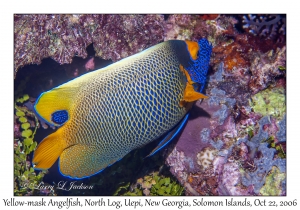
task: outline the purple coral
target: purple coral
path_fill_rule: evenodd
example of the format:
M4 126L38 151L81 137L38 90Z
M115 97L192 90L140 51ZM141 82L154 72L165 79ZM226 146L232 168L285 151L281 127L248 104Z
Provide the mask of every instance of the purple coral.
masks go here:
M244 22L243 28L250 28L250 32L256 35L267 37L267 36L271 38L276 36L277 34L281 34L285 35L286 25L286 18L281 16L282 15L250 15L246 16L247 15L243 16L243 24Z
M96 54L104 59L110 59L116 61L134 54L163 40L164 31L163 26L164 19L162 15L62 15L58 14L52 15L41 15L32 14L28 15L14 15L15 28L14 33L14 43L15 47L14 56L15 71L27 64L40 64L43 58L51 57L60 64L71 63L73 57L76 56L86 58L87 56L86 47L93 43Z

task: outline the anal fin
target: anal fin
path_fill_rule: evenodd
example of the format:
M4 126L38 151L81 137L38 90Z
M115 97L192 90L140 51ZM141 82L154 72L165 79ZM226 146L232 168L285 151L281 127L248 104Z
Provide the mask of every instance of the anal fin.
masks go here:
M154 148L150 154L145 157L148 157L153 155L164 147L172 140L176 137L176 136L181 130L184 126L188 119L189 113L188 113L179 124L172 129L164 138L157 146L157 147Z

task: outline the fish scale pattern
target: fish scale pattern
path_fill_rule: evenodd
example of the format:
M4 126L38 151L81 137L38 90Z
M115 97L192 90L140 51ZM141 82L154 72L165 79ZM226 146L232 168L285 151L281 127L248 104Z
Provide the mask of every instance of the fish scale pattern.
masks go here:
M63 174L68 176L81 178L96 173L124 156L133 149L140 147L158 138L171 129L183 118L187 111L184 107L180 107L179 103L183 96L186 83L186 79L183 73L179 69L180 64L171 46L167 41L153 48L150 48L137 56L133 56L117 63L121 65L112 65L92 75L86 83L79 89L75 104L72 109L72 119L64 125L65 127L63 134L65 139L70 147L62 153L60 163L60 169ZM81 157L72 157L78 148L81 152ZM77 148L71 145L81 145Z

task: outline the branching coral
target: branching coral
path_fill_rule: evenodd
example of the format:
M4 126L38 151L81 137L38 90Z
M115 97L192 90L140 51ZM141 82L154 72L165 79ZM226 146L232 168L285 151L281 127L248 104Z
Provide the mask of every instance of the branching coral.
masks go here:
M251 33L255 35L272 38L273 37L275 37L278 33L285 34L286 26L286 18L281 16L281 15L247 15L243 16L243 24L244 22L243 28L249 28Z

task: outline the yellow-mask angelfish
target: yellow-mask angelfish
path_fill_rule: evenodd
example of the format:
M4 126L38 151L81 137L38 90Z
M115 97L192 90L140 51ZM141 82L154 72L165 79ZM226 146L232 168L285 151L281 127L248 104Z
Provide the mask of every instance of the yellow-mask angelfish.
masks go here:
M142 146L164 135L167 135L151 154L153 154L169 142L183 125L187 118L187 114L193 101L207 97L201 93L205 83L212 47L206 39L202 39L197 42L176 40L167 41L156 45L142 52L127 58L101 69L91 72L41 94L35 105L35 109L40 116L53 125L60 126L57 131L44 138L34 153L33 166L37 169L49 169L59 157L60 172L65 176L78 179L94 175L123 157L132 150Z

